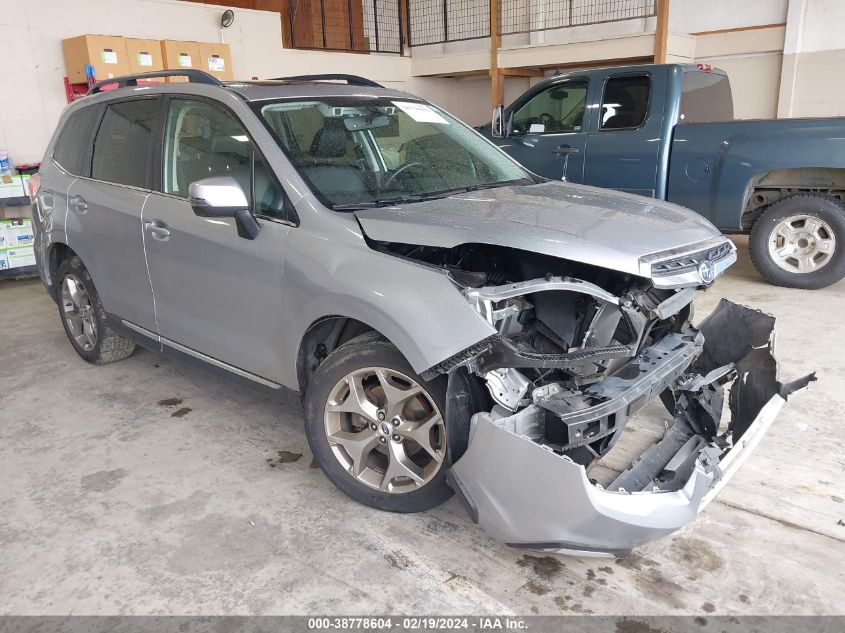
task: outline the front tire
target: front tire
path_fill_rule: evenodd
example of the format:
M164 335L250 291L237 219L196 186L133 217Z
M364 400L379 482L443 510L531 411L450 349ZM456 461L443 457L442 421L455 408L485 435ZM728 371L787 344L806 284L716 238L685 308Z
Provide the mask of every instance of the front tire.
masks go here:
M833 284L845 277L845 206L837 199L818 194L800 194L783 199L771 205L756 221L751 232L749 244L752 261L759 272L768 282L779 286L808 289L819 289Z
M426 381L416 374L397 348L373 332L355 338L334 350L318 367L309 384L305 400L305 428L308 441L317 462L330 480L353 500L378 509L396 512L417 512L431 509L448 499L453 494L446 481L448 458L444 418L447 382L442 378Z
M90 274L79 257L75 256L63 261L58 268L56 278L60 317L66 333L75 351L85 360L90 363L100 365L124 359L133 353L135 346L133 342L117 334L107 326L105 312Z

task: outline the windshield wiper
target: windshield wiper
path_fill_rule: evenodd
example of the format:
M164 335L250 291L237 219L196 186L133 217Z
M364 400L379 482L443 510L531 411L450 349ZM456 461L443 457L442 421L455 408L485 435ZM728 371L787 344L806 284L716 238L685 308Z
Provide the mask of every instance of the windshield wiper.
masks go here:
M417 195L406 195L367 201L363 201L351 203L343 203L331 205L333 210L356 210L381 207L397 204L419 202L428 198Z
M334 204L332 210L350 211L389 206L397 204L410 203L444 198L453 195L481 190L521 184L535 184L534 180L527 178L514 179L516 180L481 183L431 192L423 194L412 194L359 202Z
M535 184L534 180L527 178L514 179L516 180L491 182L485 183L481 183L434 192L428 195L439 198L456 194L472 192L485 189L489 189L522 184Z

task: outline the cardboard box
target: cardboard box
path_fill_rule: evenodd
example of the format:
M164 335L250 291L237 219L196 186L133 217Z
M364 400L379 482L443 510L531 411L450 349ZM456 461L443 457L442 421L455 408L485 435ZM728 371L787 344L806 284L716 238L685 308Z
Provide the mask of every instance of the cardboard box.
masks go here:
M28 195L26 191L24 177L28 183L29 178L17 175L11 175L6 178L0 180L0 199L11 198L17 198Z
M67 73L70 83L86 83L85 65L90 65L94 67L95 78L99 81L129 74L129 68L124 40L120 36L83 35L77 37L66 39L62 42Z
M18 248L11 248L4 251L8 269L12 269L36 265L36 260L33 247L29 245L28 247Z
M6 258L10 270L13 268L22 268L25 266L35 266L35 250L30 246L26 246L22 248L6 248Z
M230 48L228 44L214 43L207 43L199 42L201 64L198 68L213 75L222 81L231 81L233 78Z
M9 269L9 264L7 252L5 249L0 249L0 271Z
M198 42L171 40L161 40L160 44L165 69L172 70L198 69L202 67L200 60L200 51ZM182 77L168 77L167 82L186 82L188 78Z
M130 74L142 73L163 70L164 68L161 45L159 40L155 40L131 38L125 38L125 42L126 52Z
M0 229L3 235L3 247L8 248L32 247L34 241L34 237L32 227L31 220L27 218L13 218L15 219L0 220Z

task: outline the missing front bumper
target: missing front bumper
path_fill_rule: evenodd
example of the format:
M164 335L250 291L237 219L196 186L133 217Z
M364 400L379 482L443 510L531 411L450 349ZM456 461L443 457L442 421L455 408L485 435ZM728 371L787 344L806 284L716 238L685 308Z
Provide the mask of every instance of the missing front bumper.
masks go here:
M607 490L591 483L583 466L524 436L511 432L486 416L474 416L468 448L449 473L452 484L479 525L494 537L511 545L549 551L602 553L621 555L642 544L675 531L695 517L737 471L771 425L789 395L814 381L814 374L784 386L777 379L777 364L772 353L774 317L724 300L698 328L705 341L699 355L676 353L687 364L671 365L682 387L675 390L675 424L664 438L631 464ZM644 371L635 384L624 384L612 400L619 416L626 417L645 404L642 394L653 397L662 389L668 377L666 361ZM712 403L706 396L711 385L733 375L729 401L731 417L727 432L718 434L719 399Z

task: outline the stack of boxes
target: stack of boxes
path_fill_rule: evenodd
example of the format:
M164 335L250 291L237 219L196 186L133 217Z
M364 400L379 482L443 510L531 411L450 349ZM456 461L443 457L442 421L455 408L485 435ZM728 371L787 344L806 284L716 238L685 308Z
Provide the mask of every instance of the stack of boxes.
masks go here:
M11 166L8 152L0 150L0 277L22 275L33 271L23 270L35 265L31 219L17 216L28 215L28 206L30 199L28 195L29 172L34 168L26 165L22 173L15 173ZM25 207L27 212L21 212Z
M0 221L0 274L6 271L16 272L16 270L36 265L33 247L33 232L30 218L14 218Z
M69 84L88 84L92 78L98 82L124 75L163 70L199 69L225 81L233 79L230 48L227 44L172 40L156 40L97 35L82 35L62 41ZM166 81L175 82L187 81L185 77L168 77Z

